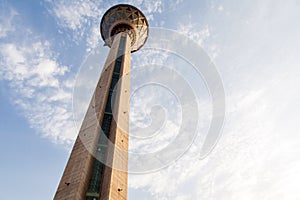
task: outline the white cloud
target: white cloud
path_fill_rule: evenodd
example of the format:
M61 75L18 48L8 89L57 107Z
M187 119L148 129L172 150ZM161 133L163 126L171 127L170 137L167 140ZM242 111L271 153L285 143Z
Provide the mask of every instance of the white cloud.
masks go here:
M199 45L203 45L203 42L208 39L208 38L210 35L210 31L208 26L202 27L198 26L200 25L194 22L190 22L188 23L181 23L177 26L179 26L178 31L186 35L190 38L197 42Z
M7 37L8 33L9 33L15 30L15 28L13 24L13 20L16 15L18 15L18 14L15 10L10 8L10 9L5 8L7 9L0 8L2 12L0 15L0 38L4 38Z
M281 108L282 98L279 93L274 93L273 88L275 87L281 91L288 89L288 85L283 86L270 81L260 88L253 88L249 91L236 90L231 92L228 101L228 109L227 122L224 131L224 135L211 155L204 160L198 160L197 155L198 147L192 146L190 150L179 160L171 166L160 171L151 174L135 175L130 175L130 187L137 189L147 190L152 194L154 199L171 199L183 195L188 199L230 199L276 199L280 197L284 199L295 199L299 198L299 194L295 189L296 181L300 174L299 171L300 163L298 158L298 154L300 150L298 142L299 136L295 136L297 128L296 117L288 115L288 119L292 124L282 120L283 116L287 116L288 110ZM289 78L295 80L297 75L294 75ZM288 130L279 128L289 126ZM287 94L291 97L296 94ZM274 98L279 101L274 102ZM279 82L284 81L282 78Z
M84 27L88 22L89 18L94 18L98 16L99 16L99 12L98 7L94 2L90 1L61 1L57 2L53 2L53 7L51 11L52 12L54 16L56 16L58 21L61 26L69 28L73 30L82 30Z
M91 50L96 48L100 43L101 38L99 28L98 26L93 26L90 31L90 34L89 32L86 42L87 40L87 48L88 46L87 50L88 52L91 51Z
M190 21L186 23L178 23L178 31L193 40L201 46L204 48L213 61L219 54L220 52L220 46L215 43L211 42L214 40L210 39L212 35L211 30L208 25L204 25L204 26L194 22L192 22L191 17L189 17Z
M24 44L4 43L0 45L1 62L0 79L8 81L8 83L12 90L14 104L18 107L28 120L31 127L38 131L43 137L47 137L52 141L57 143L70 144L73 140L76 134L72 118L71 106L72 96L72 88L66 75L69 69L66 66L59 64L52 52L50 42L38 40L33 42L26 41Z
M139 4L134 1L132 3L133 5L137 5L136 4L141 7L141 8L146 14L161 13L163 10L163 1L145 1L145 0L141 3L139 3Z
M232 5L231 13L239 12L236 16L231 16L219 23L215 23L227 14L212 19L214 28L211 21L206 22L214 29L202 32L198 24L183 24L182 31L204 45L204 49L216 39L212 30L217 30L224 35L218 39L222 46L216 45L227 51L218 56L219 69L221 70L225 85L227 97L227 113L223 136L212 153L204 160L197 160L198 147L194 147L172 166L155 173L143 175L130 175L129 183L131 187L148 191L156 199L174 199L179 196L188 199L224 199L228 200L245 199L300 199L300 194L297 190L297 181L300 175L299 146L298 121L300 110L299 82L299 58L296 54L300 47L299 40L296 35L300 32L299 27L293 27L299 17L296 10L300 6L293 1L283 4L266 1L263 6L258 2L252 7L237 11L237 4ZM241 24L250 11L252 25ZM215 13L208 15L206 19L212 18ZM289 42L285 39L288 34L290 38ZM249 5L241 3L243 8ZM227 13L228 5L224 6Z

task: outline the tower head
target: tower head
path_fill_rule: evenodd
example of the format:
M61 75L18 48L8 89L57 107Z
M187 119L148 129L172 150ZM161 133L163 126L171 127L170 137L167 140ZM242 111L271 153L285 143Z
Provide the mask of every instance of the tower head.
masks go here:
M102 38L105 42L105 44L111 47L113 39L113 36L121 32L127 32L131 40L131 52L134 52L140 49L145 43L147 39L148 35L148 23L146 18L144 14L140 10L133 6L126 4L119 4L112 7L106 11L102 18L100 26L100 30Z

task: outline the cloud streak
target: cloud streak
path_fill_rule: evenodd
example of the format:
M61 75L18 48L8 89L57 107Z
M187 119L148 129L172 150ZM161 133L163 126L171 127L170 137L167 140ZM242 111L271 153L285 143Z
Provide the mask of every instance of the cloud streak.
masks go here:
M72 119L71 105L72 95L72 88L70 83L73 79L69 79L67 75L69 68L59 63L51 50L51 46L48 41L36 40L34 41L24 41L23 44L3 43L0 46L1 61L0 78L3 81L7 81L12 91L13 98L12 101L28 120L31 127L38 131L44 137L48 138L56 143L70 144L76 134Z

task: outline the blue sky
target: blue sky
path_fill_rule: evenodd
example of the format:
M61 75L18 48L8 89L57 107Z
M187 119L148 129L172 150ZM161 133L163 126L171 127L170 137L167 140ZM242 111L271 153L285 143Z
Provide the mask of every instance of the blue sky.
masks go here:
M129 1L0 1L0 103L1 119L0 127L1 139L0 192L3 199L52 199L69 155L70 149L77 133L74 118L80 122L81 116L85 109L97 76L101 71L101 67L93 69L90 73L84 74L81 65L95 48L100 49L104 58L107 52L99 35L99 22L104 12L110 7L118 3L129 3L141 9L149 20L150 27L160 27L175 30L193 40L204 49L214 62L223 81L226 94L226 118L221 139L211 154L203 160L197 157L202 135L198 138L188 152L171 166L157 172L140 175L129 174L129 199L224 199L228 200L243 199L300 199L297 182L300 178L299 141L300 86L299 82L300 20L300 2L295 0L230 1L206 0L202 1L188 0L166 1L162 0L152 1L135 0ZM195 92L202 106L199 111L199 131L206 130L209 125L210 103L202 80L198 80L191 71L180 69L194 85ZM148 106L154 106L159 100L168 108L160 94L154 87L145 93L138 93L132 110L146 110L145 114L131 113L139 123L146 124L148 119L141 119L149 114ZM153 58L147 52L141 51L132 55L133 69L146 61L152 64L169 64L174 67L176 63L186 64L177 60L168 60L164 54L158 54ZM166 134L163 140L153 141L154 146L146 146L138 142L129 144L132 151L151 151L170 141L173 136ZM165 130L167 134L177 128L181 117L173 114ZM80 93L85 99L76 96L76 90L80 85L81 76L85 78L86 93ZM75 110L72 106L74 102L78 105ZM143 59L138 59L138 55L144 55Z

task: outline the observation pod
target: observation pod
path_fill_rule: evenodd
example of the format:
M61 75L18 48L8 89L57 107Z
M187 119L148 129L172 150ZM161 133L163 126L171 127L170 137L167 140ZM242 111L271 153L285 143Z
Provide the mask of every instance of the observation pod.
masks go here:
M148 22L145 16L140 10L133 6L126 4L120 4L112 7L103 15L100 26L100 30L102 38L107 46L111 47L113 40L115 35L121 32L126 32L129 36L131 40L131 52L134 52L140 49L145 43L147 39L148 35Z

